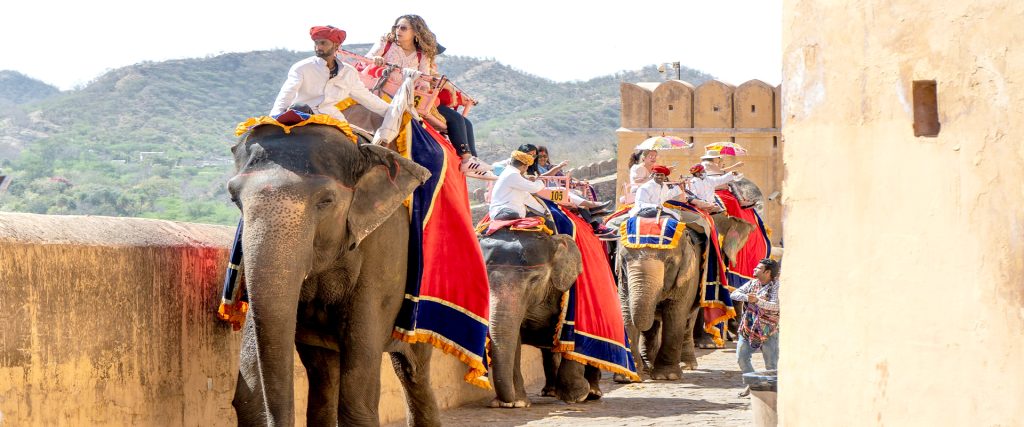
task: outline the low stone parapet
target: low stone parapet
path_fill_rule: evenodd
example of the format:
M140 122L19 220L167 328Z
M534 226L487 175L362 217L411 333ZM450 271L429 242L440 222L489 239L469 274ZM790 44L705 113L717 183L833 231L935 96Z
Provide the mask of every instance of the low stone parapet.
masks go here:
M237 374L240 334L215 318L233 227L141 219L0 213L0 346L0 423L7 425L148 425L227 426L237 424L231 403ZM494 394L463 383L464 364L435 350L431 379L442 409L485 398ZM381 422L397 421L406 415L400 384L386 361L382 375ZM543 375L538 351L525 352L523 373L534 383ZM298 416L304 414L307 383L296 356L296 403Z

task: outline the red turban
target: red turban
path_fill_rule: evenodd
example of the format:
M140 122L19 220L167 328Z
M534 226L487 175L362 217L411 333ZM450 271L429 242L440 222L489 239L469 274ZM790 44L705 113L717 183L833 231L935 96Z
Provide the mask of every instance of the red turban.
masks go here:
M699 163L692 166L689 171L692 174L696 175L696 174L705 172L705 167L701 164Z
M661 165L657 165L652 168L652 174L658 174L669 175L671 171L668 167Z
M310 29L310 35L312 40L326 39L338 44L340 44L346 39L346 31L330 26L315 26Z

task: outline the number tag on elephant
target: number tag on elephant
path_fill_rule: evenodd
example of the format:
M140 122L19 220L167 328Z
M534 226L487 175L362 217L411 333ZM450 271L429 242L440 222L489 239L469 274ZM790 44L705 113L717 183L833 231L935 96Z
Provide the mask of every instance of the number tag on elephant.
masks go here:
M556 202L560 202L564 200L564 191L558 190L552 190L550 194L550 200Z

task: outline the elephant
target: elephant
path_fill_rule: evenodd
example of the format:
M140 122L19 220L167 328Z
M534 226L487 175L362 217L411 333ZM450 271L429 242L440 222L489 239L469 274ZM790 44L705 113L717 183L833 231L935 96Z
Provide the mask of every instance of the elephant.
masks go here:
M681 378L680 360L691 369L696 367L693 333L698 312L704 247L708 244L703 234L687 227L677 247L673 249L635 248L618 247L617 252L620 303L629 336L638 338L630 341L633 355L640 355L640 365L656 380L676 380ZM726 257L734 256L742 248L753 225L741 219L720 214L713 217L718 233L725 238L721 248ZM616 381L629 382L624 377L616 375Z
M526 344L540 348L545 356L545 365L550 371L555 395L561 400L572 403L585 401L596 388L600 372L595 378L592 372L585 377L585 368L581 363L566 359L556 362L556 357L550 351L561 311L561 300L582 272L582 256L571 236L567 235L500 229L490 235L478 235L487 268L490 292L490 313L491 363L490 378L496 393L491 407L516 408L530 406L520 369L521 345Z
M294 425L293 353L297 350L309 378L307 425L378 425L381 353L389 351L395 370L405 389L410 425L440 426L439 412L429 379L430 344L412 345L392 339L392 330L405 294L410 214L401 208L403 200L431 174L424 168L386 148L365 143L365 136L357 145L334 126L310 124L291 129L288 135L279 126L257 126L242 136L232 149L237 173L228 180L228 190L243 216L242 245L250 306L243 329L237 382L233 402L240 425Z
M760 188L752 181L748 178L744 177L739 180L732 182L728 184L729 190L736 196L740 203L744 208L751 207L757 211L759 215L765 215L764 206L765 198Z

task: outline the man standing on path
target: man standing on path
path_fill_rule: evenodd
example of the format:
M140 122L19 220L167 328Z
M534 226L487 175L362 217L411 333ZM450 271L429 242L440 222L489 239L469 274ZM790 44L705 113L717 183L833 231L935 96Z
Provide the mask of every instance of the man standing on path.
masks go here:
M739 330L739 341L737 345L737 359L743 374L755 371L751 362L754 351L761 348L766 370L776 370L779 354L779 332L778 328L779 314L779 285L778 278L780 266L777 261L767 258L761 260L753 271L754 278L730 294L733 301L745 302L743 314ZM751 392L747 386L738 396L745 397Z

